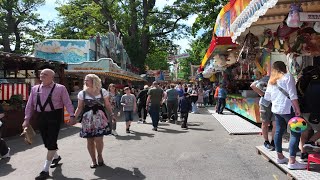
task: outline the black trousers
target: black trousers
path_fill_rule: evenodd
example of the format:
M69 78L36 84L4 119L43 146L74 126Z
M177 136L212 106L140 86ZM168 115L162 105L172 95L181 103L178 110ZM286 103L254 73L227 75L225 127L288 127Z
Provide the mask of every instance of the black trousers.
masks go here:
M5 141L1 138L0 139L0 155L3 156L7 154L9 149L8 148L8 147Z
M181 127L186 127L187 126L188 116L188 112L184 113L186 112L181 112L180 117L181 121L182 119L182 123Z
M226 99L224 98L219 98L218 101L217 111L218 113L222 113L226 105Z
M45 147L49 150L58 150L57 141L60 129L61 124L63 121L63 109L59 109L57 110L56 110L48 112L35 112L38 113L38 117L37 120L39 124L39 128L42 139Z
M176 100L174 101L167 101L168 117L170 121L172 114L174 115L174 119L172 120L176 121L178 116L177 109L178 111L178 101Z
M141 119L145 120L147 115L146 105L144 104L138 104L138 115L139 119L143 118Z

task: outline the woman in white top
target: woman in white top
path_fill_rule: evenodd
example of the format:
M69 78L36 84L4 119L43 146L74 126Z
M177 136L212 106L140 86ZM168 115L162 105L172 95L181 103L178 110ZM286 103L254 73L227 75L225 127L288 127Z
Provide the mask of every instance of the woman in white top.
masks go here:
M306 165L300 163L295 160L297 152L301 134L291 131L290 138L289 147L289 151L290 155L289 159L284 156L282 152L282 137L287 128L287 123L292 117L301 115L300 108L298 102L297 92L294 78L291 74L287 73L286 65L282 61L278 61L274 63L273 62L271 74L265 94L265 99L272 102L272 107L271 111L274 113L276 121L276 130L274 138L275 146L278 155L277 164L284 164L288 162L288 169L305 169Z

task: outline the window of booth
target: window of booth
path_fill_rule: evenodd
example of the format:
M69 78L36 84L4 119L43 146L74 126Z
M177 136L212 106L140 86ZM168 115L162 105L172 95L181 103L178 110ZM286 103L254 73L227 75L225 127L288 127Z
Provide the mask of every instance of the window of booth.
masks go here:
M17 73L17 78L26 78L26 70L18 70Z
M15 78L16 76L16 72L13 70L7 70L5 74L5 77L8 78Z
M4 70L0 70L0 78L4 78L5 76Z

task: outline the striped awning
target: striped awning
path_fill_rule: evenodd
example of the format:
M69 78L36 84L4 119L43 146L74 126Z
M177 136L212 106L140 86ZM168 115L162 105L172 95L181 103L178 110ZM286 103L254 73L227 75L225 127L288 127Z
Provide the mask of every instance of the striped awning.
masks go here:
M237 47L238 45L232 42L231 37L217 37L213 36L212 40L208 49L201 63L201 66L199 67L203 68L206 64L207 60L211 57L212 57L217 54L224 54L226 53L228 49L232 49Z

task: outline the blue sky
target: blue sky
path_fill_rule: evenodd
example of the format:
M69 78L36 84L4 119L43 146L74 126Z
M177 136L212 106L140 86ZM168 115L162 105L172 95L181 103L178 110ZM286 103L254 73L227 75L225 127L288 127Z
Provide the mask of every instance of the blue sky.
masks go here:
M66 0L46 0L46 4L38 9L38 13L39 13L41 18L45 20L45 21L54 20L57 18L57 12L55 9L56 6L59 6L58 2L63 4L64 3L68 1ZM181 53L186 49L190 47L189 44L189 40L193 39L193 37L189 37L191 38L179 39L181 40L175 40L174 43L180 45L181 47ZM176 0L157 0L156 2L156 6L159 8L163 8L166 5L171 5ZM197 16L198 15L193 15L192 17L191 15L187 21L184 21L184 23L190 26L192 25L192 24L195 20Z

